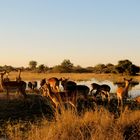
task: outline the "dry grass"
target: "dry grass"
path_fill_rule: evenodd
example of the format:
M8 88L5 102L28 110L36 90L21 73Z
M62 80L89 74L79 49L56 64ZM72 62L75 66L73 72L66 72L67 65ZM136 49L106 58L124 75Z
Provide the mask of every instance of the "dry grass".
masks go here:
M125 76L113 74L102 74L86 73L38 73L26 72L22 72L21 75L22 79L25 80L40 80L44 78L56 77L60 78L63 77L69 78L76 81L83 80L81 81L87 80L91 80L89 79L95 78L100 81L105 80L109 80L114 82L117 81L122 81ZM17 72L11 72L10 71L9 76L13 81L15 79L18 74ZM130 76L133 78L138 81L140 81L140 76L132 76L134 77ZM128 78L130 78L129 75Z
M28 128L31 128L30 129L27 134L25 131L27 128L26 124L20 123L13 125L9 124L7 127L7 133L10 139L13 140L19 140L23 139L32 140L81 140L116 140L131 139L138 140L140 137L140 111L131 111L127 109L123 112L120 118L116 119L114 119L113 115L105 109L101 108L100 110L96 110L93 112L91 111L87 111L83 116L79 116L69 110L70 111L65 111L60 115L57 116L57 121L49 122L44 119L42 123L36 124L32 124L28 123Z
M85 106L84 111L79 112L79 106L78 109L78 114L70 109L66 111L62 109L61 114L56 114L56 117L53 117L54 111L48 99L42 97L39 95L32 94L34 95L28 95L28 98L25 100L18 98L8 100L0 99L0 121L6 119L6 123L2 123L3 128L2 126L0 132L0 136L3 136L11 140L20 140L24 139L29 140L58 140L56 139L65 140L67 139L70 140L122 140L126 137L128 138L132 137L136 140L140 135L140 110L135 111L134 107L131 111L131 107L125 109L121 115L116 118L116 114L117 109L113 108L116 110L115 112L112 111L113 105L101 107L101 106L97 108L91 104L87 104L90 106ZM81 103L77 105L83 106ZM46 119L50 117L50 115L52 119Z
M20 140L24 139L29 140L121 140L125 139L136 140L140 139L140 110L130 110L126 108L117 120L114 116L114 114L103 108L99 109L101 110L96 109L95 111L87 111L82 115L78 115L70 110L62 112L62 115L58 114L55 121L49 121L44 118L41 122L32 123L28 120L23 122L24 121L12 122L7 122L4 126L4 130L0 131L3 132L2 136L11 140ZM123 79L123 76L118 75L102 74L92 74L90 73L84 74L66 73L68 74L51 73L47 73L41 74L37 73L21 72L21 76L23 80L41 80L42 78L59 77L57 78L66 77L76 81L79 80L88 80L92 78L95 78L102 81L102 80L119 81ZM22 110L21 108L24 107L25 111L23 114L21 111L19 115L22 115L29 116L24 113L32 114L32 110L36 112L36 105L32 100L28 100L22 104L16 105L17 109ZM18 73L14 72L11 72L10 77L13 81ZM10 101L5 103L8 107L18 103L11 103ZM140 75L133 78L140 81ZM15 107L12 107L13 115L14 113ZM28 102L28 107L26 103L26 102ZM18 100L13 100L16 102ZM6 110L2 111L3 112ZM36 103L36 99L35 100Z

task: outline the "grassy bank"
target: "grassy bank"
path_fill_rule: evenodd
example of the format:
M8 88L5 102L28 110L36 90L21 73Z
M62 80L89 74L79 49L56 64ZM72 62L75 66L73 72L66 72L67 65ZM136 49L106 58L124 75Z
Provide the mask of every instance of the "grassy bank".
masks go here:
M113 115L105 109L101 108L100 110L91 111L87 111L84 115L80 116L78 116L74 113L70 111L65 111L60 115L58 115L57 120L58 121L49 122L44 119L41 123L37 124L32 124L28 123L28 125L25 123L19 123L14 125L9 123L6 130L8 137L12 140L19 140L23 139L32 140L63 140L125 140L123 139L139 140L140 136L140 111L131 111L127 109L125 109L125 110L118 119L114 119ZM27 128L29 129L27 132Z
M25 80L40 80L44 78L48 78L47 79L51 77L55 77L59 78L64 77L69 78L76 81L79 80L77 81L82 80L89 80L93 78L95 78L100 81L105 80L109 80L114 82L117 81L122 81L124 77L129 78L131 77L129 76L125 76L114 74L102 74L86 73L40 73L26 72L22 72L21 75L22 79ZM9 76L13 81L15 79L18 74L17 72L11 72L10 71ZM140 81L140 76L130 76L135 80Z
M83 102L83 100L78 100L80 101L77 105L77 111L75 112L69 109L67 110L62 110L61 114L55 113L54 109L48 99L35 94L30 94L32 95L28 95L27 99L25 100L21 98L17 98L10 100L0 100L0 140L2 136L3 138L10 140L24 140L22 139L31 140L125 140L129 139L134 140L139 140L140 136L140 105L136 104L137 103L131 102L125 103L125 107L121 111L121 108L117 108L116 100L112 99L109 104L104 103L102 104L98 102L98 106L94 104L90 97L87 103Z
M1 125L0 130L0 135L6 139L15 140L24 140L22 139L31 140L91 140L129 140L127 139L134 140L140 140L140 106L135 106L136 104L132 102L129 103L123 111L121 115L117 109L114 101L110 102L110 106L104 106L100 104L98 107L94 107L93 101L91 100L85 104L86 108L83 104L83 101L78 103L79 107L77 107L80 113L75 113L70 110L65 111L55 117L54 116L54 111L50 103L47 99L35 94L35 95L30 94L26 100L24 100L21 98L16 98L11 100L1 99L0 102L0 121ZM36 73L22 72L21 76L23 80L40 80L43 78L57 77L59 78L64 77L69 78L73 80L89 80L95 78L98 80L122 81L124 76L119 75L103 74L96 74L90 73L84 74L66 73L68 74L50 73ZM11 72L9 76L13 81L18 74L16 72ZM140 77L135 75L134 79L140 82ZM1 123L4 119L6 121L3 123Z

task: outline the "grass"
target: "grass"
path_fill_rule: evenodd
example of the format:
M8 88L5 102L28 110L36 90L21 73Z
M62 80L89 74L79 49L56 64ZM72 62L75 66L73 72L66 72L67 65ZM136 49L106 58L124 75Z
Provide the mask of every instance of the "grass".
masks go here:
M121 113L118 116L117 112L120 113L120 112L117 108L113 107L115 102L112 99L110 106L104 105L94 106L92 101L89 97L89 102L83 107L85 108L79 109L84 106L81 98L81 103L78 104L79 108L78 109L78 113L70 109L61 111L61 114L55 113L54 115L54 110L48 99L39 95L30 94L26 100L19 98L12 99L6 100L0 100L0 115L1 121L5 120L3 123L1 122L0 136L4 137L11 140L20 140L24 139L29 140L58 140L56 139L63 140L115 140L132 139L137 140L140 136L140 105L138 109L130 103L127 103ZM52 119L47 119L50 118Z
M78 102L78 114L70 110L65 110L60 114L55 114L58 116L54 117L54 110L48 100L38 95L34 94L30 94L26 100L23 100L21 97L19 98L8 99L10 100L0 98L0 136L6 139L15 140L24 140L22 139L31 140L91 140L140 140L140 107L135 106L132 102L127 105L121 113L114 105L115 102L111 102L110 107L106 106L105 107L101 105L97 107L95 107L91 99L87 104L86 109L82 102ZM21 76L23 80L40 80L43 78L57 77L59 78L64 77L69 78L76 81L83 80L90 80L91 78L95 78L100 81L104 80L117 81L121 81L125 77L120 75L104 74L95 74L91 73L83 74L69 73L65 74L53 73L42 73L40 74L36 73L22 72ZM10 79L14 80L18 73L12 71L10 74ZM140 82L140 76L135 76L134 79Z
M38 73L26 72L22 72L21 75L22 79L25 80L40 80L44 78L48 78L47 79L51 77L55 77L59 78L64 77L69 78L75 81L80 81L80 80L84 81L89 80L93 78L95 78L100 81L105 80L109 80L113 82L120 81L122 81L124 77L130 78L130 76L124 76L115 74L102 74L86 73ZM9 75L10 79L14 80L18 74L17 72L10 72ZM131 76L133 78L137 81L140 81L140 76Z
M60 115L57 116L57 121L48 122L45 118L42 122L37 124L33 124L28 122L28 126L26 123L18 123L14 125L9 123L7 126L6 133L7 131L7 136L12 140L20 140L24 139L31 140L62 140L122 140L126 139L135 140L139 140L140 136L140 111L131 111L127 109L124 110L124 111L118 119L114 119L113 115L105 109L101 108L100 110L90 111L86 111L84 115L80 116L76 115L75 113L70 110L65 111ZM28 131L26 130L28 127Z

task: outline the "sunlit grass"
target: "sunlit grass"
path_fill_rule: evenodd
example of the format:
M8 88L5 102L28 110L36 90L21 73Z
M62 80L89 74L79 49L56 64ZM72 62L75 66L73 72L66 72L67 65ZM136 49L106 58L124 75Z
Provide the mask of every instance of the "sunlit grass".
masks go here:
M48 78L47 79L51 77L55 77L60 78L62 77L69 78L75 81L79 81L81 80L83 81L88 80L92 80L90 79L95 78L100 81L105 80L109 80L114 82L118 81L122 81L123 79L123 77L127 77L129 76L125 76L114 74L102 74L86 73L41 73L25 72L21 72L21 78L24 80L40 80L44 78ZM17 72L10 72L9 75L10 79L14 80L18 74ZM136 80L140 81L140 76L134 76L133 78Z
M80 116L76 115L77 114L73 112L69 110L70 111L64 111L60 116L60 113L57 117L57 120L50 122L44 119L41 123L34 124L30 123L25 124L23 123L18 123L14 125L8 124L7 127L6 132L9 138L13 140L19 140L23 139L32 140L63 140L122 140L128 135L129 137L133 137L133 139L137 140L138 137L140 137L140 111L131 111L127 109L125 109L125 110L118 119L114 119L114 116L109 112L103 108L99 110L91 111L87 111L84 115ZM27 130L28 127L28 132Z
M70 110L65 111L57 115L54 121L48 121L45 117L40 121L31 122L30 120L26 121L16 121L18 122L9 121L2 127L0 127L4 130L0 130L0 135L11 140L24 140L22 139L31 140L115 140L132 139L137 140L140 136L140 110L130 110L126 108L119 117L116 118L113 113L110 113L107 109L102 108L92 111L87 111L83 114L79 116L77 114ZM57 77L59 78L64 77L69 78L76 81L79 80L89 80L95 78L98 80L105 80L118 81L123 79L123 76L117 75L103 74L99 74L87 73L85 74L67 73L62 74L58 73L37 73L21 72L21 76L23 80L40 80L43 78ZM15 105L20 111L24 111L19 108L20 106L25 108L25 113L19 112L19 115L24 115L26 116L31 115L33 118L32 114L33 110L36 114L36 104L35 104L38 100L32 98L32 100L28 100L26 101L22 100L23 104L18 104L17 100L13 100L17 103L14 103L9 100L4 106L10 106L12 107L12 111L15 110ZM9 76L13 81L18 74L15 72L11 72ZM139 77L135 77L135 79L140 79ZM13 114L17 111L13 112Z

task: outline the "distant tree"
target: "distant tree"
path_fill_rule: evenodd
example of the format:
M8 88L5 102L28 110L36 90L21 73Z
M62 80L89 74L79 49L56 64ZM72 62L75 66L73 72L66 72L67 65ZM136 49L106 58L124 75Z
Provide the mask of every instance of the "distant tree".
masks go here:
M45 66L44 70L47 71L49 71L50 68L47 66Z
M78 73L84 73L91 72L91 71L90 67L88 70L88 68L84 68L79 65L73 67L73 72Z
M57 73L63 73L64 72L63 68L59 65L57 65L53 67L50 69L50 72Z
M105 68L107 67L103 64L99 64L95 66L93 70L93 72L98 73L102 73L104 68Z
M38 72L44 72L45 71L45 67L44 64L40 64L38 67Z
M139 67L133 64L132 64L130 68L129 74L132 75L136 75L136 73L139 73L140 69Z
M114 65L110 63L109 63L105 66L108 67L114 67Z
M120 73L130 75L137 75L135 74L139 72L139 67L133 64L132 63L131 61L126 59L127 60L120 60L118 63L118 65L116 65L116 69L118 73Z
M30 69L34 70L35 68L36 70L37 62L33 60L29 62L29 65Z
M103 68L102 72L105 73L115 73L115 68L113 64L109 63Z
M3 70L5 70L9 72L15 70L15 68L11 66L4 65L3 68Z
M71 61L68 59L64 59L60 66L61 66L62 72L67 72L65 73L70 72L72 72L74 64L73 66L73 62L72 64Z

